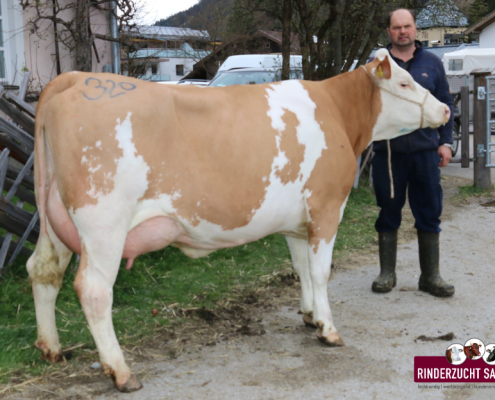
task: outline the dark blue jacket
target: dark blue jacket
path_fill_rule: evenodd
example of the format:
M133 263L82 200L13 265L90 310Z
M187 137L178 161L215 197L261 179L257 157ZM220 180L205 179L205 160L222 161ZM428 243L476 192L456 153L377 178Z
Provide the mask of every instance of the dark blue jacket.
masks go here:
M447 143L453 143L452 135L453 127L453 102L449 91L449 87L444 68L442 62L437 56L423 48L421 43L416 40L417 48L414 57L410 65L409 71L415 81L425 88L441 102L447 104L451 111L451 117L448 123L436 129L424 128L426 129L419 129L409 134L401 136L390 141L392 152L404 153L428 150L436 150L441 145ZM382 152L387 151L387 146L386 141L376 141L373 148L375 152ZM391 43L386 47L390 51Z

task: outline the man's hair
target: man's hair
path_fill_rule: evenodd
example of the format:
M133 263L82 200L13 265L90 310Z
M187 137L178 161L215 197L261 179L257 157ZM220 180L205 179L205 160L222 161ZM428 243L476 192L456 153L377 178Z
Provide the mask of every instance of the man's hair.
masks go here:
M388 14L387 25L388 28L390 28L391 24L391 19L394 13L399 10L405 10L409 12L413 18L414 22L416 22L416 16L414 11L409 9L404 9L400 8L402 9L397 9L392 11Z

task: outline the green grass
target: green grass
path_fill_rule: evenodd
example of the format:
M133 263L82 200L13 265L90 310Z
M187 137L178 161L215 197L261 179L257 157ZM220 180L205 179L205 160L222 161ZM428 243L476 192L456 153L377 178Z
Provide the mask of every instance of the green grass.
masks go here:
M169 325L170 312L162 311L164 307L175 303L184 308L205 306L212 309L218 300L230 293L242 293L260 285L261 278L281 269L290 267L290 255L283 235L272 235L256 242L230 249L220 250L203 259L190 259L177 249L171 247L139 257L130 271L125 270L123 262L114 289L113 315L116 334L121 345L132 344L139 338L152 335L158 325ZM33 298L25 266L25 260L18 260L0 281L0 383L7 382L11 371L20 370L31 375L40 373L49 363L40 359L39 351L32 346L36 338L36 323ZM360 188L351 193L335 246L336 258L352 250L362 248L375 238L374 223L377 213L374 196L368 189ZM80 343L85 343L94 349L94 343L89 331L81 306L72 286L75 276L75 268L72 262L64 276L64 282L57 301L57 326L63 348ZM152 318L153 307L160 311L156 318Z
M490 189L486 189L478 187L476 187L472 185L467 185L463 186L459 186L459 192L456 196L456 198L464 199L466 198L473 197L477 197L492 196L493 194L494 186L492 185Z

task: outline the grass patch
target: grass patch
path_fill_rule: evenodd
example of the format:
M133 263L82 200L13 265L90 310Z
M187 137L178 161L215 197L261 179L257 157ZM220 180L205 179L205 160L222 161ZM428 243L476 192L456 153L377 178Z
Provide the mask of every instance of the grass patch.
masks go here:
M220 250L203 259L190 259L177 249L171 247L139 257L130 271L125 270L124 261L114 286L113 321L120 345L132 345L137 339L152 335L158 326L166 326L171 323L171 304L184 308L199 307L214 308L217 301L232 293L240 294L259 286L265 277L280 269L291 268L290 256L284 236L276 234L252 243L229 249ZM0 281L0 383L6 383L13 371L35 375L41 373L49 363L40 359L39 351L33 347L36 336L36 323L33 297L25 266L26 260L19 259ZM377 214L374 197L369 189L360 188L351 192L334 250L337 257L355 249L363 248L375 238L374 224ZM58 297L56 313L58 331L63 348L82 343L91 349L95 346L79 301L72 285L76 273L74 263L70 263L65 275L63 285ZM156 318L152 318L152 311L155 307L159 312ZM75 355L81 354L81 350L76 350Z
M471 197L478 197L493 196L494 186L492 185L490 189L486 189L478 187L471 185L466 185L464 186L459 186L459 191L457 195L455 196L459 199L465 199Z

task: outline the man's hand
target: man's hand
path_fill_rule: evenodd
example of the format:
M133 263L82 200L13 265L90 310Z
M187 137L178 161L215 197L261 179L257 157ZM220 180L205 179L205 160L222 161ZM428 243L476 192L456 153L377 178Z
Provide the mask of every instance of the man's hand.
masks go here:
M448 165L452 157L452 151L450 147L444 145L440 145L438 149L438 154L440 155L441 159L442 160L438 163L439 167L444 167Z

